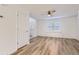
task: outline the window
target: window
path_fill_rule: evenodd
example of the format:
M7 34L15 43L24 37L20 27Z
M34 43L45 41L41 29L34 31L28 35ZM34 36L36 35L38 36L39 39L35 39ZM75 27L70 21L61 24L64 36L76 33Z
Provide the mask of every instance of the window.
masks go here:
M57 32L61 31L61 22L58 20L53 20L51 21L50 21L48 25L49 31L52 31Z

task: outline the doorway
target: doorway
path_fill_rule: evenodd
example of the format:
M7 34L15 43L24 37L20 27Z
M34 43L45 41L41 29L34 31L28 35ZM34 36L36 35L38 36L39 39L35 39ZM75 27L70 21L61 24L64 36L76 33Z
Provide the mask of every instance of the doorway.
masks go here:
M37 36L37 23L36 19L35 19L31 17L29 18L30 30L30 39L31 39Z

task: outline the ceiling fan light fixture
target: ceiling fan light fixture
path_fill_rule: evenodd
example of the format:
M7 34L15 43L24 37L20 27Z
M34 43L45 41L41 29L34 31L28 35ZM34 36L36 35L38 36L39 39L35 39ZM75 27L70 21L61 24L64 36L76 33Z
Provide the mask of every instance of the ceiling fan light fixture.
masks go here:
M48 12L48 16L51 16L51 12L49 10Z
M54 10L52 11L48 11L48 16L50 16L55 12L57 11Z

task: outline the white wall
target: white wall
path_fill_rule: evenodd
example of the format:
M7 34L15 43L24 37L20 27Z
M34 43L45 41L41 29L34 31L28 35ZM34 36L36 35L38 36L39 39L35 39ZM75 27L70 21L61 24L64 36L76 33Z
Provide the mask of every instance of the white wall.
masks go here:
M8 6L1 6L0 4L0 15L4 16L2 17L4 18L0 18L0 52L1 56L3 54L10 54L14 52L14 50L15 52L17 48L17 44L16 41L17 43L16 34L16 11L14 10L15 9Z
M29 22L30 28L30 34L32 37L30 38L33 38L37 36L37 23L36 19L35 19L31 17L29 19L30 24Z
M78 27L77 32L78 30L78 35L77 36L79 41L79 12L78 10L78 14L77 21L78 19L77 24Z
M59 32L49 31L47 25L47 23L52 21L53 19L52 20L39 20L38 23L38 35L43 36L57 37L71 38L77 38L77 16L74 16L72 17L63 18L57 19L62 23L61 24L61 31ZM56 19L54 19L54 20L58 20Z
M77 32L78 34L77 29L77 16L73 16L75 17L71 17L63 19L62 19L61 23L62 21L62 35L63 37L72 38L76 38L77 40Z

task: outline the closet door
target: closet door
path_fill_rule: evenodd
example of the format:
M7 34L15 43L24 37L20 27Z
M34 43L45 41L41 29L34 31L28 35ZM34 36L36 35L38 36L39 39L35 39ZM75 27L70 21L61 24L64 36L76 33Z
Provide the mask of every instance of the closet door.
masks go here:
M29 18L28 13L21 11L19 11L17 15L18 16L17 21L17 47L19 48L27 44L29 44Z

